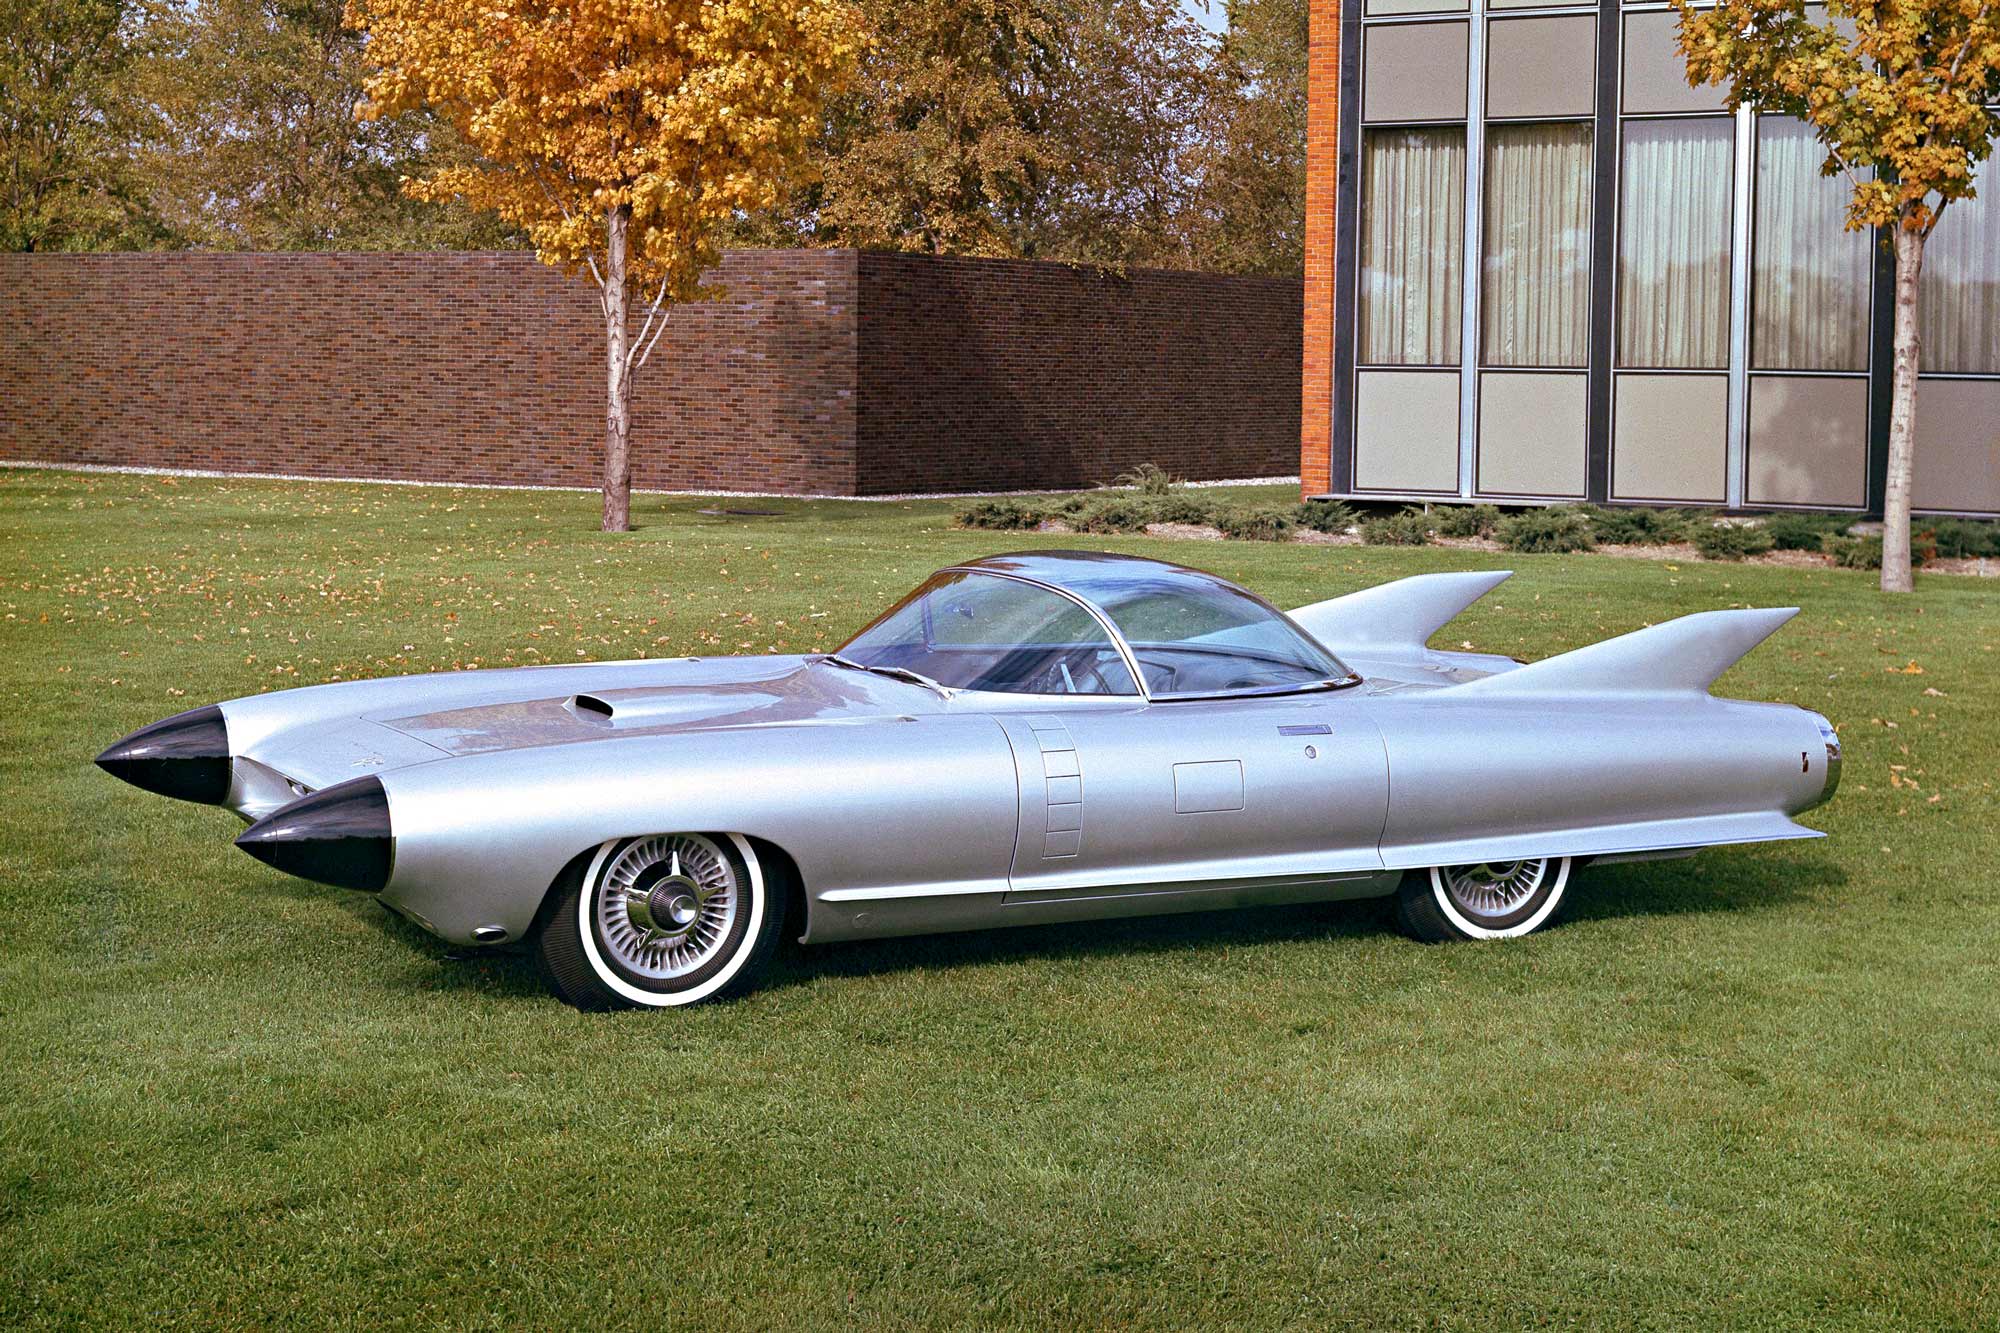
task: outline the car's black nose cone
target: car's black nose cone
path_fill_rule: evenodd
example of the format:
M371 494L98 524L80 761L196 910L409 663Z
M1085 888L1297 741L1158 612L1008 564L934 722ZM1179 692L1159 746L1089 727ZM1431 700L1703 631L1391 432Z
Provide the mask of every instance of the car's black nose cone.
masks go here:
M331 885L371 892L379 891L388 883L393 865L394 848L388 803L382 782L373 776L344 782L308 795L255 823L235 840L237 846L261 861L287 873Z
M145 790L183 800L216 805L227 799L231 780L229 740L221 708L210 706L175 715L130 734L100 754L94 762L106 772Z

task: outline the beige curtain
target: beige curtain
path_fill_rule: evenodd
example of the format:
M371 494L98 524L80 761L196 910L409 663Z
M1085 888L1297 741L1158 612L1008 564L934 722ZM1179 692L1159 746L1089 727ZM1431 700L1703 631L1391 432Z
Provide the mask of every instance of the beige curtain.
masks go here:
M1759 117L1754 219L1752 317L1752 365L1758 369L1865 370L1868 362L1869 288L1872 237L1870 232L1843 229L1852 189L1845 176L1823 177L1819 169L1826 155L1809 126L1792 118L1767 115Z
M1484 261L1482 275L1482 358L1490 366L1582 367L1587 361L1591 228L1591 128L1586 124L1489 125L1484 208Z
M1465 183L1465 131L1460 127L1368 131L1363 143L1359 361L1363 365L1456 365L1459 361Z
M1619 363L1625 367L1725 368L1728 356L1733 123L1725 118L1629 122L1625 128L1620 186Z
M2000 197L2000 159L1988 158L1975 177L1976 198L1948 204L1927 245L1919 314L1922 371L2000 375Z

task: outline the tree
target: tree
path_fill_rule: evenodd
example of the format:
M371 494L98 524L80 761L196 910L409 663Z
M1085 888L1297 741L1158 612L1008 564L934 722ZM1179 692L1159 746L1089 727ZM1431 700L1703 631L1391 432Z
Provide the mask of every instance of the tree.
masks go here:
M671 305L703 294L702 274L717 262L720 233L738 214L772 205L819 121L823 94L842 77L865 41L861 15L839 0L352 0L350 22L367 33L372 72L359 115L375 118L429 105L447 118L479 155L477 162L443 168L405 186L422 200L462 199L525 231L542 261L573 271L587 267L596 285L606 336L607 376L603 530L630 529L630 397L632 380L665 329ZM645 308L636 336L627 323L635 293Z
M1303 273L1304 255L1309 8L1305 0L1229 0L1228 25L1194 168L1199 183L1185 221L1191 265L1204 271L1290 275Z
M1042 132L1052 149L1045 185L1020 220L1027 254L1075 263L1186 268L1192 263L1185 224L1197 188L1202 125L1215 114L1216 58L1211 37L1176 0L1078 0L1064 15Z
M1039 258L1108 265L1188 263L1180 222L1192 185L1190 153L1212 79L1213 52L1200 28L1174 0L867 0L877 37L848 92L831 103L811 150L810 176L772 216L748 219L738 235L748 241L854 246L926 253Z
M1729 104L1794 115L1812 124L1828 154L1822 172L1845 175L1852 187L1848 227L1886 229L1896 260L1893 380L1881 585L1884 591L1911 591L1910 516L1917 378L1920 362L1918 311L1925 244L1954 200L1972 197L1974 168L1991 153L2000 118L1990 107L2000 96L2000 0L1827 0L1825 22L1809 19L1804 0L1723 0L1713 9L1696 8L1692 0L1675 0L1690 82L1727 84Z
M1059 35L1049 0L865 0L874 37L846 90L828 104L798 188L772 212L744 219L737 238L748 243L796 243L991 257L1016 257L1024 252L1018 221L1055 162L1055 147L1042 132Z
M0 248L18 251L81 250L154 244L162 235L147 210L129 147L141 131L146 108L130 93L134 16L124 0L0 0Z
M360 122L354 115L364 73L363 38L344 24L342 0L178 0L150 20L148 54L135 71L143 96L160 111L142 156L149 199L185 243L205 248L262 250L476 248L518 243L504 225L455 204L422 203L402 193L399 180L469 158L455 131L422 109Z

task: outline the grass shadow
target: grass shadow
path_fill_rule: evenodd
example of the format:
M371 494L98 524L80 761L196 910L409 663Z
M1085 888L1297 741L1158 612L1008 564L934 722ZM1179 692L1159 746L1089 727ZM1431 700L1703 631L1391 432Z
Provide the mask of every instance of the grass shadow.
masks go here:
M760 989L773 990L829 978L870 976L910 969L942 970L1026 961L1086 962L1092 958L1223 950L1339 937L1358 938L1395 935L1386 898L1342 902L1248 908L844 942L781 949ZM1556 928L1600 920L1699 913L1752 913L1846 884L1847 872L1829 858L1695 858L1589 867L1574 888ZM518 943L489 949L446 944L394 912L382 909L366 913L371 920L435 964L406 978L410 987L430 991L462 990L513 997L539 995L544 991L528 946Z
M1664 916L1714 912L1747 913L1810 898L1823 890L1840 888L1848 882L1848 872L1829 856L1736 854L1588 866L1564 907L1562 919L1570 923L1640 916Z

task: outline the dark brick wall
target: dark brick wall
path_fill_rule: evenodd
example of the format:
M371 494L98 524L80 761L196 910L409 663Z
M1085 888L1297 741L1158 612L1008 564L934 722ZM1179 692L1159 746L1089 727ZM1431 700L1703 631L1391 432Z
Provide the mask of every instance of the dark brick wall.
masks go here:
M1121 275L1048 263L863 253L860 267L859 478L863 493L1068 486L1104 481L1146 460L1193 479L1290 475L1298 470L1300 425L1301 281L1141 270Z
M604 379L603 331L590 287L521 253L133 254L74 256L0 255L0 449L10 459L512 484L596 485L602 472ZM852 252L732 252L723 263L724 300L680 308L636 385L633 436L635 482L642 486L846 493L853 487L854 267Z
M679 308L634 393L634 477L640 487L849 494L1070 484L1106 478L1147 459L1192 477L1284 474L1297 466L1299 283L1156 273L1114 278L1053 265L820 251L731 251L722 264L723 300ZM590 288L517 253L0 256L0 456L18 460L488 483L596 485L602 450L602 339Z

